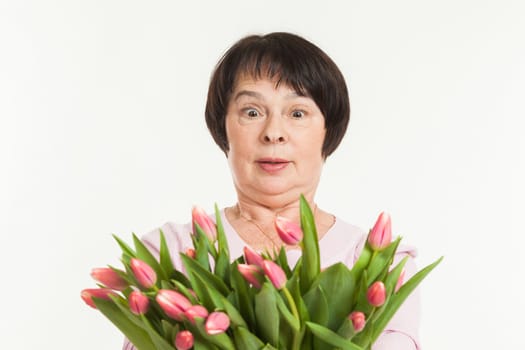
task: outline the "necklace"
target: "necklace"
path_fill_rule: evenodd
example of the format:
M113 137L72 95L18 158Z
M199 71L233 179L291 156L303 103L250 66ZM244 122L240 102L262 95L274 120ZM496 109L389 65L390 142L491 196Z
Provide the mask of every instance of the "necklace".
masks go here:
M237 202L236 207L239 213L239 216L256 227L261 234L269 240L272 244L273 249L279 249L283 244L283 243L277 236L277 241L261 227L261 225L251 218L245 215L243 211L241 209L239 203L238 204ZM317 210L317 206L316 203L314 209L313 214L314 218L315 218ZM273 217L274 221L278 214L276 214L274 218Z

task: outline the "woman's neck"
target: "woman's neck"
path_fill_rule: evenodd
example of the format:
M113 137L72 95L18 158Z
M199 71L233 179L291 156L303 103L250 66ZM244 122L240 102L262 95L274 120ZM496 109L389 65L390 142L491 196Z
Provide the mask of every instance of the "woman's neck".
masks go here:
M283 216L300 224L300 200L295 201L272 206L268 206L254 201L245 199L239 196L238 203L227 209L225 213L233 227L242 239L249 245L256 249L263 250L265 249L270 250L279 249L283 244L276 231L274 223L277 216ZM319 240L325 234L335 221L333 216L317 208L316 204L305 196L313 212L316 223ZM295 247L287 247L292 249Z

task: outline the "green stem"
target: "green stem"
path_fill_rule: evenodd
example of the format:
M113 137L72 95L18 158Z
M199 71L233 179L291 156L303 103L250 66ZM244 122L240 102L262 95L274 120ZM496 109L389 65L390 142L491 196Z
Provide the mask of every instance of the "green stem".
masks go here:
M284 286L282 290L286 298L291 309L292 313L296 319L300 322L300 319L298 311L294 300L291 294L287 288L285 287ZM300 350L301 334L300 330L299 332L294 332L294 334L292 346L291 350Z
M365 269L367 269L370 265L376 256L377 256L378 252L377 250L373 250L372 256L369 261Z

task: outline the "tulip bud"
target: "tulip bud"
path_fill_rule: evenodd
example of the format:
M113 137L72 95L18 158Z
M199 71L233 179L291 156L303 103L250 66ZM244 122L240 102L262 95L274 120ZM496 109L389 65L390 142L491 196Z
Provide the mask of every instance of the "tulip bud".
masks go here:
M150 288L154 286L156 282L157 278L155 271L147 264L143 261L132 257L130 264L131 268L136 279L139 284L145 288Z
M384 283L380 281L375 281L369 288L367 292L367 299L370 304L375 307L379 307L379 306L383 305L386 299L386 292Z
M251 284L256 288L261 288L262 283L264 280L263 269L260 267L255 265L241 264L237 265L238 270L247 282Z
M207 334L212 335L220 334L227 330L230 324L229 318L226 313L220 312L213 312L207 318L205 323L205 327Z
M193 305L187 309L184 313L186 317L191 323L195 323L195 319L196 317L205 319L208 315L208 311L204 306L200 305Z
M263 260L263 268L266 275L270 280L276 289L281 290L285 285L287 280L286 275L283 269L279 265L274 262L270 260Z
M198 207L194 206L192 210L192 219L194 227L194 232L196 232L195 225L196 223L202 229L209 239L210 241L214 242L217 236L215 223L213 222L203 209Z
M175 346L177 350L188 350L192 348L194 343L194 339L193 335L190 331L186 330L181 330L183 331L178 332L175 338Z
M91 306L91 307L96 309L97 308L92 298L94 297L97 298L103 299L110 300L110 295L117 295L114 291L108 288L96 288L92 289L85 289L81 291L81 297L87 305Z
M398 293L396 292L399 290L403 283L405 274L405 270L403 269L400 274L395 286L394 292Z
M285 244L292 245L297 245L301 241L303 237L303 233L301 229L300 225L289 219L284 217L278 216L275 220L275 227L278 234L280 238Z
M244 254L245 262L250 265L254 265L259 267L262 268L263 262L264 260L261 255L256 252L251 248L247 246L245 246L243 250Z
M196 255L196 253L195 249L191 248L187 248L185 252L185 253L189 258L194 259L195 259Z
M91 275L94 279L110 289L121 291L128 287L128 283L116 272L110 268L95 268L91 270Z
M137 290L131 292L128 298L129 305L131 312L137 315L141 315L146 313L149 307L149 301L148 297L141 292Z
M156 300L159 305L168 316L176 320L181 321L183 320L184 312L193 305L191 303L184 295L172 290L161 289L156 296Z
M382 212L379 216L374 226L370 232L368 237L368 241L373 250L381 250L385 248L390 244L392 239L391 224L391 219L388 213Z
M351 320L355 332L359 332L365 327L366 323L366 321L364 313L359 311L355 311L350 314L348 318Z

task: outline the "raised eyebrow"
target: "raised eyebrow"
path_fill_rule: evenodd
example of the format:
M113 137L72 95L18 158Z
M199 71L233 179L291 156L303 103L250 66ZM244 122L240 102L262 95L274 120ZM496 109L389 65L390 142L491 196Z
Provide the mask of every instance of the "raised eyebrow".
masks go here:
M257 92L249 90L241 90L235 95L234 100L235 101L236 101L243 96L248 96L256 98L261 100L265 100L263 95Z
M247 90L240 90L234 97L234 101L237 101L240 97L244 96L248 96L256 98L264 101L265 100L264 95L255 91ZM295 92L291 92L284 97L287 99L291 99L305 97L309 98L308 97L300 94L294 91Z

